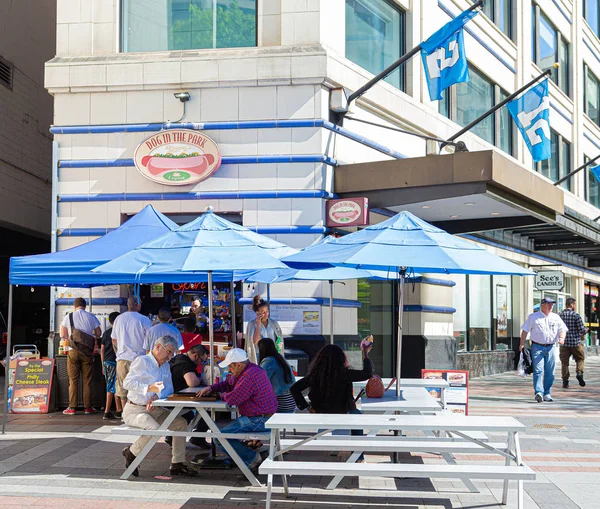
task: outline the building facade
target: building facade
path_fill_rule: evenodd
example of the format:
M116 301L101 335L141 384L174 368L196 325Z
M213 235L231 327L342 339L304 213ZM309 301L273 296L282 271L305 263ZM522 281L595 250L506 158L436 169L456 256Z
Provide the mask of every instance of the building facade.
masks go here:
M55 99L54 136L57 146L54 183L57 208L53 218L53 245L58 251L86 242L117 226L148 203L182 223L213 205L215 211L295 248L306 247L326 234L325 202L332 197L369 197L372 223L403 209L478 243L502 256L530 268L560 270L566 275L564 288L551 294L558 299L575 296L593 332L599 327L596 306L600 281L600 231L595 220L600 214L597 180L585 169L557 187L552 183L600 152L600 45L597 1L519 0L490 1L466 29L465 38L472 81L447 89L442 101L430 102L420 58L413 58L353 104L341 127L334 126L330 109L331 91L343 87L352 92L469 6L466 1L342 0L58 0L56 57L46 63L45 86ZM522 321L544 294L533 287L533 278L478 276L424 277L408 288L405 317L408 351L404 361L414 377L421 367L469 366L475 373L509 369ZM431 143L402 131L446 139L556 62L560 64L550 78L553 157L535 166L504 107L461 137L470 153L433 155ZM176 127L195 129L215 140L224 159L216 174L197 184L174 187L146 180L131 162L137 146L149 135ZM374 332L377 370L387 376L393 371L395 287L386 282L357 281L335 286L335 337L352 352L357 333ZM271 286L271 301L298 306L311 302L320 308L321 334L329 335L329 283L295 281ZM267 289L243 285L245 298ZM181 102L174 94L188 92L189 101Z

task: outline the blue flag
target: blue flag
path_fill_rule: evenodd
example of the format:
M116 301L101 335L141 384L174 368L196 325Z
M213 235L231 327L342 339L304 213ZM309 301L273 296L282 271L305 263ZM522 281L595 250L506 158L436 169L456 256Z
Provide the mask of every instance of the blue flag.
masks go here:
M421 43L421 51L427 83L431 100L441 100L443 90L454 84L469 81L468 64L464 45L463 28L465 24L477 14L477 9L463 12L436 32L425 41Z
M551 156L551 136L549 118L549 112L550 104L548 92L548 78L526 91L524 94L508 103L507 107L513 119L517 125L535 162L549 159Z
M590 168L590 172L594 175L598 182L599 184L600 182L600 165L597 165L597 166Z

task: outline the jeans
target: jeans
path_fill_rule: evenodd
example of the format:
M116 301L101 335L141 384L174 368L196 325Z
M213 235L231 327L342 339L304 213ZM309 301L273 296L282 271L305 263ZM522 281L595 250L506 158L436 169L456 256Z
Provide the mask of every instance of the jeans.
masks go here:
M533 367L533 376L534 394L550 395L551 389L554 382L555 358L554 344L546 345L541 345L536 343L532 343L531 351Z
M243 433L266 432L265 423L269 417L253 417L241 416L230 424L220 429L221 432L226 433ZM241 440L229 440L229 443L248 467L253 462L257 455L256 451L243 444ZM221 452L227 454L220 443L219 443L218 447Z

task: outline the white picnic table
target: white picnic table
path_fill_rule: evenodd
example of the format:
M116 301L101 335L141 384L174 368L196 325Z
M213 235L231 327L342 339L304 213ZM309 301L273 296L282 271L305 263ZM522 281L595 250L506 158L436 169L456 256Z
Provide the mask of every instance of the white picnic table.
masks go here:
M214 421L213 415L217 411L231 412L236 410L221 400L213 401L187 401L160 399L153 402L154 406L167 408L171 409L169 414L157 430L147 430L125 426L113 428L112 433L136 436L151 436L149 442L145 445L132 463L125 471L120 478L124 480L128 479L145 458L150 451L162 436L202 437L214 439L219 439L220 443L234 462L253 486L263 486L242 460L227 440L236 439L267 439L268 435L258 433L236 434L230 434L222 433ZM198 414L188 427L189 431L172 431L167 428L182 411L191 409L197 410ZM210 429L206 432L195 432L191 431L199 418L203 418Z
M425 388L411 387L405 387L401 386L400 395L396 396L395 390L390 389L384 393L383 398L371 398L363 397L360 401L360 411L367 413L378 413L391 414L404 412L409 413L438 412L443 409L440 405L428 392Z
M400 388L433 388L442 389L450 386L446 380L442 379L425 379L405 378L401 378ZM366 385L367 381L353 382L354 387L362 389ZM393 379L391 378L382 378L383 385L387 388ZM396 383L395 381L391 386L389 390L395 389Z
M330 475L340 478L344 476L363 476L438 478L458 478L470 483L472 479L500 479L504 480L502 503L507 504L509 480L518 480L518 508L523 509L523 480L535 480L535 473L522 462L518 433L526 429L524 425L512 417L495 417L466 416L444 413L435 415L311 414L274 414L264 425L271 430L269 458L259 467L259 473L268 475L266 507L270 509L273 475L282 475L285 493L288 494L286 475ZM470 450L474 453L493 453L505 458L505 464L476 465L432 464L356 463L350 459L362 450L389 452L413 449L435 453ZM343 450L356 451L347 462L283 461L283 454L293 449L324 450L339 451ZM443 437L402 438L377 433L404 430L437 433L441 435L450 433L457 438ZM486 443L469 435L474 432L507 433L507 442L502 444ZM324 437L333 431L350 429L369 430L369 436ZM290 429L311 433L310 437L300 440L280 440L280 434Z

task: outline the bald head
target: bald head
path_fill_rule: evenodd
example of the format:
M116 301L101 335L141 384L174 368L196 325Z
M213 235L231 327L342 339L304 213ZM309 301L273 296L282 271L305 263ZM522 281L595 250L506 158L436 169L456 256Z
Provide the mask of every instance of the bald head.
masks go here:
M139 312L140 308L140 306L139 299L135 296L130 296L127 301L128 311L135 311Z

